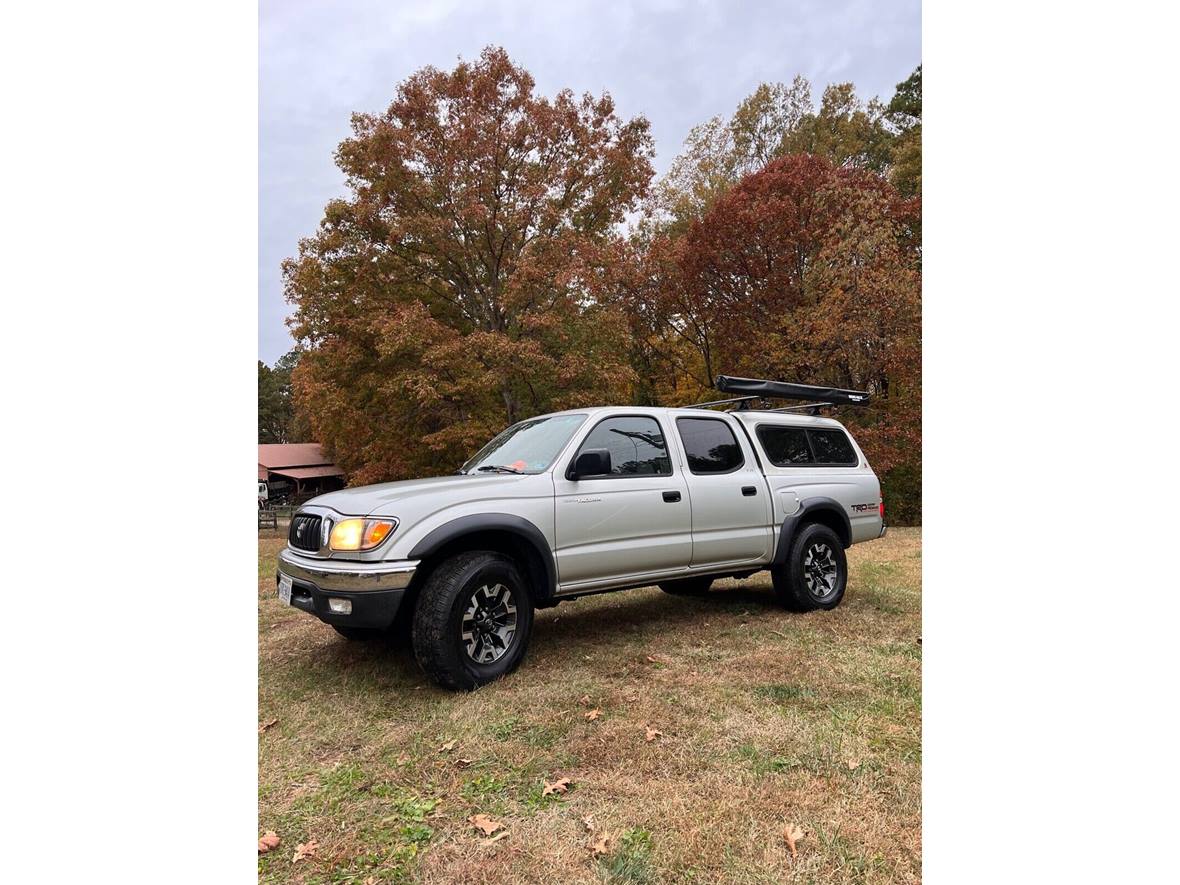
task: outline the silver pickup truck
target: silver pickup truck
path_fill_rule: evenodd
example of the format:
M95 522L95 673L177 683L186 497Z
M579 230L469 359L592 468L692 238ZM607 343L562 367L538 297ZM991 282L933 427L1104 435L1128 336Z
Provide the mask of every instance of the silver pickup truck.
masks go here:
M351 488L313 498L292 517L287 548L279 554L277 582L280 599L319 618L350 639L374 638L391 631L409 632L419 665L440 685L469 690L514 670L525 653L535 610L585 595L657 584L671 594L702 595L718 577L744 577L768 568L778 600L793 612L835 608L843 598L847 577L845 548L886 533L879 482L863 453L838 420L812 415L747 407L755 397L740 397L735 411L694 408L595 407L533 417L506 429L479 451L456 475Z

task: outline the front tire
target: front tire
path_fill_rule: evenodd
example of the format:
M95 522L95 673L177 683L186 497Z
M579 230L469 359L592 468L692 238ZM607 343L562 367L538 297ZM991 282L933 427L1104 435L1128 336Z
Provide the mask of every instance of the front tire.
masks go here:
M533 619L533 606L529 588L515 564L505 556L487 551L473 551L456 555L440 564L427 579L415 606L412 630L412 643L419 665L436 683L451 689L470 690L506 675L518 666L525 653Z
M799 612L834 609L842 600L847 584L847 563L844 548L835 532L825 525L813 523L803 527L793 540L785 565L772 569L772 579L775 595L787 609Z

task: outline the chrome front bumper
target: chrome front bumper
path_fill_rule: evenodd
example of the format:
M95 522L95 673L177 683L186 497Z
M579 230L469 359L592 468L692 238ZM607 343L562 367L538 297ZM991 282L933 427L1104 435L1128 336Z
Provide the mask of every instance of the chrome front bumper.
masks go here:
M315 585L322 591L356 592L361 591L377 591L403 589L409 585L419 563L415 560L372 562L333 560L320 560L299 556L288 548L280 551L278 559L278 571L294 579Z

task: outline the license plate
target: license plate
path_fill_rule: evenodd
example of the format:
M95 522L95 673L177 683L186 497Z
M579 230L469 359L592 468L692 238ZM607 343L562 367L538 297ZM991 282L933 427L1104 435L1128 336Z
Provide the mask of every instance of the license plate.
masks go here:
M280 601L287 605L291 605L292 589L292 579L288 576L279 573L278 594Z

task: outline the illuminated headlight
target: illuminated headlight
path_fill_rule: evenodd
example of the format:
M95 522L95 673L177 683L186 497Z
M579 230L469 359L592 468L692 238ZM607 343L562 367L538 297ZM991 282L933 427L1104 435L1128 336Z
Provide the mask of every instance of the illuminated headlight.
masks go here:
M336 523L330 531L329 546L332 551L362 551L372 549L381 544L397 527L397 519L372 519L350 518Z

